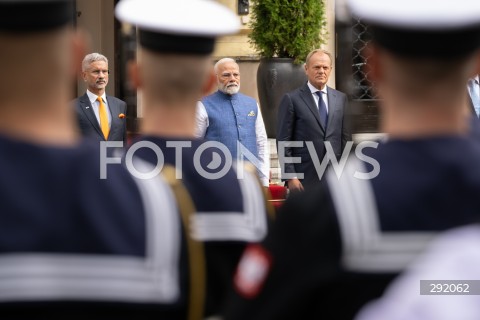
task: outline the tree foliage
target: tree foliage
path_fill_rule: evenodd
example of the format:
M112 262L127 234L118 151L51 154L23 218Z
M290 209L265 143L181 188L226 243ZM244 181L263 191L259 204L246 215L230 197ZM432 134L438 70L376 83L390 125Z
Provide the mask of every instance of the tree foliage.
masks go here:
M253 0L251 11L252 15L252 19L250 25L252 31L249 35L249 41L259 53L261 56L269 58L275 57L286 58L293 58L295 63L301 63L309 52L324 43L326 34L325 29L326 25L325 14L325 4L324 0Z

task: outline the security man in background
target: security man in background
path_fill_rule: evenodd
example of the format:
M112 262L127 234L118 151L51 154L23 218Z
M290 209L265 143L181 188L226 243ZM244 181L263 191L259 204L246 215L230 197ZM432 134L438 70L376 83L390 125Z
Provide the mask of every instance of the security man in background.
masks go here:
M368 57L368 73L381 98L381 131L388 135L387 141L375 143L352 156L341 173L330 170L323 185L316 189L288 198L265 240L246 249L234 278L236 293L230 300L225 319L276 319L352 319L361 306L382 294L385 287L421 252L436 233L480 219L480 169L480 150L476 141L470 137L470 117L466 92L467 80L480 71L480 2L469 0L433 0L396 2L377 0L349 0L352 13L372 27L373 39L364 55Z

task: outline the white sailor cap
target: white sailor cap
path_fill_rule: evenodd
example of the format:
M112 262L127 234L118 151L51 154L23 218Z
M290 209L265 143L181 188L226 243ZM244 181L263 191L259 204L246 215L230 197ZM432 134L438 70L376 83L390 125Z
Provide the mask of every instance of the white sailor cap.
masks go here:
M73 0L0 0L0 31L17 32L34 32L47 30L62 26L72 21L75 13L74 9Z
M239 31L240 26L239 19L232 11L222 5L211 0L190 0L170 1L148 0L120 0L115 9L116 17L121 21L137 26L139 31L139 41L142 46L154 51L168 53L207 54L213 52L216 36L233 34Z
M480 47L480 0L405 0L399 1L377 0L348 0L348 4L353 16L367 23L372 31L373 40L378 44L395 53L406 56L451 58L469 54Z

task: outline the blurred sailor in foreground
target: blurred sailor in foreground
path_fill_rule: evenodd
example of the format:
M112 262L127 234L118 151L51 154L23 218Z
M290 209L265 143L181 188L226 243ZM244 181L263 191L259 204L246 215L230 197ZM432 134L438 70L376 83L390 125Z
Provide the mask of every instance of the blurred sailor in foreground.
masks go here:
M430 244L426 251L406 270L390 284L381 298L366 305L359 313L355 320L449 320L453 319L472 320L480 319L480 249L480 225L474 224L452 229L444 232Z
M133 155L133 167L139 159L155 166L160 162L175 166L176 171L172 177L172 184L184 183L195 205L195 214L189 218L184 230L182 245L185 256L180 273L182 280L180 296L175 305L165 310L165 314L176 320L194 316L199 317L219 314L224 298L231 289L230 280L246 242L263 240L267 229L266 199L254 169L250 172L239 165L235 171L232 167L232 160L222 156L229 152L223 152L218 142L208 142L194 138L196 107L197 101L215 86L215 77L211 69L211 57L217 36L235 33L239 28L238 18L229 10L213 1L195 0L171 2L123 0L117 5L116 14L120 21L137 26L140 46L137 63L132 61L129 67L132 82L136 88L141 89L143 116L140 129L142 135L132 143L126 156ZM201 252L193 256L200 243L204 243L205 257ZM205 258L207 282L201 268ZM244 178L236 178L239 170L243 171Z
M101 178L101 153L97 144L81 140L77 133L74 111L69 105L72 83L85 51L84 39L72 29L73 2L57 0L43 1L2 1L0 3L0 68L4 74L0 79L0 303L0 319L71 319L77 317L83 319L142 319L145 307L178 298L179 231L180 225L176 206L168 185L161 180L140 182L138 186L149 185L139 189L129 173L121 165L109 166L106 179ZM139 190L154 190L154 198Z
M476 142L469 138L470 118L466 90L467 80L480 71L480 2L464 0L455 1L437 0L395 2L378 0L350 0L349 4L353 13L371 26L374 35L367 52L368 73L381 98L381 130L389 135L387 140L364 149L362 154L352 155L344 169L330 170L323 186L309 193L293 196L286 201L267 237L261 244L247 248L240 262L235 279L236 296L231 299L225 319L351 319L363 304L381 295L386 285L418 255L437 232L476 221L480 216L480 203L477 198L480 191L480 151Z

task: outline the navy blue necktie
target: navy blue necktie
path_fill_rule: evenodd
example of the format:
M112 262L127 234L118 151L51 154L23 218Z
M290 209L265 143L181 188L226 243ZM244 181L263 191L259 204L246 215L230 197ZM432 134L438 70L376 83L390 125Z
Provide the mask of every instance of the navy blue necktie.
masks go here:
M318 95L319 99L318 105L320 120L322 125L326 130L326 127L328 119L328 115L326 106L324 101L322 97L323 92L321 91L317 91L316 94Z

